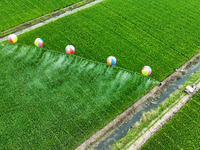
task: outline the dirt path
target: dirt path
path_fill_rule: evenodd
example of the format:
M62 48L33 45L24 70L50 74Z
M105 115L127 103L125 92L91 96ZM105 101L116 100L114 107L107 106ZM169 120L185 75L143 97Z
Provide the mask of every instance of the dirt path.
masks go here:
M35 19L22 24L8 30L1 32L0 33L0 42L7 40L7 36L5 36L12 33L18 35L19 35L37 28L52 21L54 21L67 15L72 14L78 11L92 6L103 1L104 0L84 0L80 2L67 7L61 10L56 11L45 15Z
M197 86L197 87L194 93L193 94L189 94L183 97L178 103L176 102L178 101L174 102L177 103L175 106L174 106L169 110L167 110L162 113L158 118L159 118L164 114L165 114L162 118L157 121L149 130L145 131L145 133L137 140L133 143L131 145L127 150L137 150L152 136L166 123L183 107L190 99L190 98L200 90L200 82ZM156 122L154 121L158 119L156 119L152 122ZM167 113L165 112L167 111Z

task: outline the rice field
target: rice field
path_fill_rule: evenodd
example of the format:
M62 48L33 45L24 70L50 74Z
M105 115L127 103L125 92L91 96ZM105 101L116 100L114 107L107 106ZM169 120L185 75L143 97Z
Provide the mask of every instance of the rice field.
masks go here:
M185 149L198 150L200 147L200 92L199 92L184 106L183 107L171 120L167 123L152 137L147 141L141 149L142 150L150 150L155 149L153 150L170 149L174 149L172 150L179 149Z
M0 63L1 67L0 74L0 125L0 149L74 149L101 128L136 101L158 83L158 82L138 74L111 67L107 65L97 63L83 59L78 57L41 49L34 47L0 43Z
M105 62L108 56L115 56L117 60L117 66L138 72L141 72L141 68L146 65L151 66L153 72L151 76L157 80L161 81L195 54L199 51L200 39L200 33L196 31L200 30L200 19L197 18L199 12L198 8L194 8L194 6L200 3L196 0L192 0L186 4L186 2L180 1L158 0L154 1L150 0L145 1L137 0L106 0L91 7L47 24L34 30L19 36L19 42L24 44L33 45L33 41L38 37L42 38L45 42L44 47L50 49L64 52L66 45L71 44L76 47L76 55L100 62Z
M199 7L200 1L192 0L153 0L106 0L89 8L77 12L47 24L31 31L18 36L19 39L17 44L0 43L0 132L0 149L74 149L131 105L161 81L168 76L199 51L200 39L200 31ZM27 21L78 2L82 0L71 0L67 1L61 0L46 0L42 1L36 0L29 0L11 1L1 0L0 5L4 7L0 11L0 31L6 30ZM109 56L115 56L117 60L116 67L110 67L104 64ZM149 78L141 75L141 70L143 66L150 66L153 71ZM69 44L74 45L76 50L73 55L66 54L65 47ZM42 48L36 48L33 41L37 38L43 38L44 44ZM193 102L197 104L191 111L198 111L199 102L194 98ZM200 129L194 127L198 120L194 119L192 127L197 131ZM193 147L200 146L195 143ZM160 148L165 146L157 144ZM184 121L187 121L189 114L188 115ZM180 144L179 148L185 147ZM190 142L192 137L188 136ZM173 148L177 145L172 144ZM165 134L160 136L169 136Z
M17 0L0 0L0 8L1 6L0 13L0 31L3 31L16 26L20 24L31 20L46 14L63 8L78 2L82 0L79 0L34 0L21 0L15 1Z

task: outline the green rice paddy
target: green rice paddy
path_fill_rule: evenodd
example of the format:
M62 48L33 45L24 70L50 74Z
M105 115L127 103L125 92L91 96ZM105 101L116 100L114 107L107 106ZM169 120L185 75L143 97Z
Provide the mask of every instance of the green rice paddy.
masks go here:
M186 4L186 2L180 1L158 0L154 1L150 0L145 1L143 0L106 0L91 7L52 22L34 30L19 36L19 42L24 44L33 45L34 40L39 37L44 40L44 48L52 49L64 52L66 45L71 44L76 47L76 55L100 62L106 62L107 56L115 56L117 60L117 66L138 72L141 72L141 68L146 65L150 66L153 70L151 77L161 81L195 54L199 51L200 39L200 33L197 31L200 30L200 19L197 18L199 12L198 8L194 8L194 6L200 3L196 0L192 0Z
M200 92L198 92L182 109L167 123L152 137L145 144L141 149L142 150L150 150L154 149L155 150L168 149L172 149L174 150L179 149L198 150L200 147L200 118Z
M54 11L68 6L78 2L82 0L16 0L0 0L0 8L1 6L0 13L0 31L3 31L18 25L22 23L26 22L41 16Z
M199 9L200 1L194 0L105 0L105 1L52 22L24 34L18 36L18 43L24 45L0 43L0 133L0 149L74 149L131 105L151 89L158 83L156 80L161 81L168 76L199 51L200 39L200 21L199 17L200 13ZM60 0L53 0L37 1L29 0L11 1L1 0L0 5L4 8L0 10L0 31L3 31L35 18L70 5L81 0L72 0L68 1ZM150 66L153 71L150 78L141 75L141 68L146 65ZM107 56L115 56L117 60L116 68L101 63L106 63ZM74 55L67 55L64 48L69 44L74 45L76 49ZM43 49L34 47L34 40L41 37L44 41ZM184 148L184 145L179 144L174 144L174 140L165 138L169 137L168 134L158 135L172 142L172 147ZM193 122L192 128L199 132L197 118L187 124L189 125ZM192 106L192 113L198 111L199 102L194 98L196 105ZM187 139L187 135L190 143L193 138L186 133L182 136L184 129L179 135ZM190 146L194 148L200 146L196 143ZM162 148L166 146L157 144L158 148ZM183 113L188 115L184 121L187 122L189 114ZM169 130L170 137L174 134ZM56 51L50 51L45 49L50 49ZM177 130L179 125L176 124Z
M140 74L129 72L103 64L93 62L74 56L68 55L64 53L59 53L41 49L40 48L10 44L0 43L0 63L1 67L0 74L0 133L0 149L66 149L73 149L79 145L122 112L157 84L157 81L147 78Z

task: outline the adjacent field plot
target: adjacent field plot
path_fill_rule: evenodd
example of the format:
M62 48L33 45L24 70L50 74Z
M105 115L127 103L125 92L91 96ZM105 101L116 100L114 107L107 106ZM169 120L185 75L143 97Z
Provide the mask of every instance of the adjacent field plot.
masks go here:
M109 0L101 3L110 10L124 18L128 20L133 24L144 31L144 32L149 34L153 39L159 39L159 41L168 46L173 50L178 52L182 55L187 57L191 57L199 50L200 42L200 25L199 27L200 21L199 16L200 14L199 9L200 1L194 0L152 0Z
M0 0L0 31L6 30L13 27L25 22L29 21L35 18L39 17L43 15L54 11L68 6L72 4L76 3L83 0L16 0Z
M139 98L152 88L157 82L144 76L129 72L124 71L119 69L96 63L74 56L40 49L35 47L21 46L14 44L10 44L0 43L0 97L0 149L73 149L114 118L118 114L122 112Z
M196 17L200 14L197 8L193 9L194 5L200 3L193 0L185 5L186 3L181 1L155 0L157 1L131 0L106 0L101 3L71 15L65 17L25 34L20 36L19 42L25 44L33 45L34 38L41 37L45 41L44 48L53 49L64 52L65 46L68 44L73 44L76 48L76 55L101 62L105 62L108 56L112 55L117 58L117 66L118 66L141 73L141 68L145 65L151 66L153 70L151 77L161 81L192 56L199 50L200 39L199 28L200 20Z
M152 149L156 150L167 149L174 149L172 150L179 149L189 149L193 150L194 149L196 150L200 148L200 97L200 91L199 93L195 95L193 99L188 102L169 122L165 124L163 128L162 128L151 138L147 142L141 149L143 150Z

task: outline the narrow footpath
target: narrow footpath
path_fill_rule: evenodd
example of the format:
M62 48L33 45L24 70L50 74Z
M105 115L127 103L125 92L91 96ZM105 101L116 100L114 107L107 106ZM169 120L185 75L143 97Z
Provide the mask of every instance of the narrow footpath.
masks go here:
M166 123L181 109L191 98L195 94L200 90L200 82L196 87L196 88L193 94L189 94L185 96L173 107L169 110L168 111L165 115L154 124L149 130L145 131L146 132L127 149L128 150L137 150L152 136L162 127L163 127L165 123ZM164 112L163 112L158 118L163 115Z
M13 34L19 35L30 31L42 26L52 21L54 21L58 19L66 16L77 12L78 11L85 9L94 5L103 1L104 0L93 0L95 1L86 4L82 6L71 10L67 10L63 13L59 15L52 17L42 22L40 22L34 25L27 25L30 24L31 21L30 21L26 23L23 24L28 24L24 26L27 26L21 30L17 31L13 33L12 31L12 35ZM7 40L7 36L3 36L5 37L0 38L0 42ZM51 12L53 13L47 14L48 15L52 14L55 12ZM68 8L68 7L64 9L64 10ZM63 11L61 10L58 11L59 14L59 11ZM1 32L0 36L2 34ZM71 7L73 6L68 6ZM40 16L39 18L41 18ZM37 17L36 19L38 19Z

